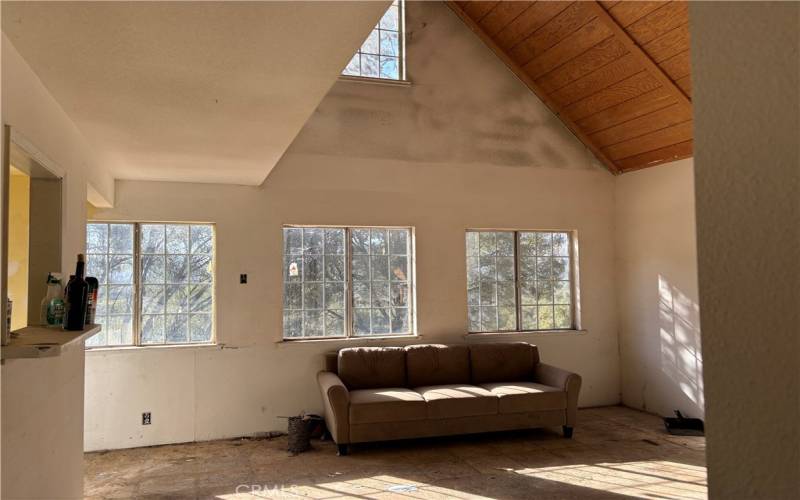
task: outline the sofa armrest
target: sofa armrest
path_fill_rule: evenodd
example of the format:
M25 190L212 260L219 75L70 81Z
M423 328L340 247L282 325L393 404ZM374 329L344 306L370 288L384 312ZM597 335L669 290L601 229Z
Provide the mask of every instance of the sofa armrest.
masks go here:
M542 363L538 363L535 370L535 380L542 384L563 389L567 394L566 426L570 427L574 427L576 421L578 397L582 381L580 375L562 369L554 366Z
M349 443L349 391L337 374L327 371L320 371L317 375L317 379L324 405L324 414L327 427L334 440L337 444L344 444Z

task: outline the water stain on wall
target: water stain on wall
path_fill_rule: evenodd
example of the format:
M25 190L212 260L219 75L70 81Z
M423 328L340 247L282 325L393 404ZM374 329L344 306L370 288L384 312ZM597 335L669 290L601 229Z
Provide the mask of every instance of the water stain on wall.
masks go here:
M542 167L590 169L598 167L597 161L546 107L443 3L408 2L406 34L408 85L383 85L341 80L334 85L289 149L290 153L327 155L433 163L462 163L514 167Z

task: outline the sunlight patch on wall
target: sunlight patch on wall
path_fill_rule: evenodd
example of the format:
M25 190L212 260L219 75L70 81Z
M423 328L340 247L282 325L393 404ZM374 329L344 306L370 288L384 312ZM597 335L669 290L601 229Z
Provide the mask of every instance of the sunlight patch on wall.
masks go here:
M661 359L661 370L680 387L681 392L700 408L704 407L703 377L699 312L699 305L663 276L659 275L658 291L659 303L659 324Z

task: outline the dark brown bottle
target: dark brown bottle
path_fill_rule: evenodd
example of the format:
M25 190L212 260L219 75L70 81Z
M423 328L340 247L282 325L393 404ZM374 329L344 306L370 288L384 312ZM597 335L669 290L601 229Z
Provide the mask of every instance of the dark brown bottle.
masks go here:
M95 277L87 276L86 281L88 286L87 301L85 323L88 325L95 323L96 308L98 296L99 282Z
M65 292L65 310L63 326L65 330L83 330L85 325L87 301L88 297L88 284L84 278L85 268L84 254L78 254L78 258L77 262L75 275L71 277L67 284Z

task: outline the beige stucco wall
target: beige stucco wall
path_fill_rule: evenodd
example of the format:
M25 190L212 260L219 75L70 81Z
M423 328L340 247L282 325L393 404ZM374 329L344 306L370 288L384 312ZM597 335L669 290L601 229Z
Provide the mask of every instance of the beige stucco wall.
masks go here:
M623 404L663 415L671 415L676 408L685 415L702 418L704 413L699 309L697 294L697 265L695 231L694 174L692 160L688 159L650 169L629 173L617 178L615 185L616 266Z
M466 280L464 230L469 227L560 228L577 230L580 243L581 305L584 333L509 336L539 344L544 360L584 375L580 404L588 407L619 402L619 371L613 263L613 177L601 168L579 143L448 8L440 3L411 3L408 8L408 50L410 86L374 85L341 81L336 84L263 186L255 187L118 181L115 209L97 209L93 215L99 219L206 221L217 223L217 335L224 348L194 347L90 351L86 361L86 449L105 449L236 436L286 427L280 416L322 410L314 373L323 367L323 353L355 342L280 343L282 307L282 224L405 225L415 226L419 339L372 342L381 346L415 342L466 342ZM142 411L152 411L153 425L141 426ZM248 285L239 285L239 273L248 273Z
M797 498L800 494L800 340L798 333L800 306L800 191L800 3L741 2L737 3L690 3L695 123L695 154L699 295L702 319L707 428L707 453L710 498Z

